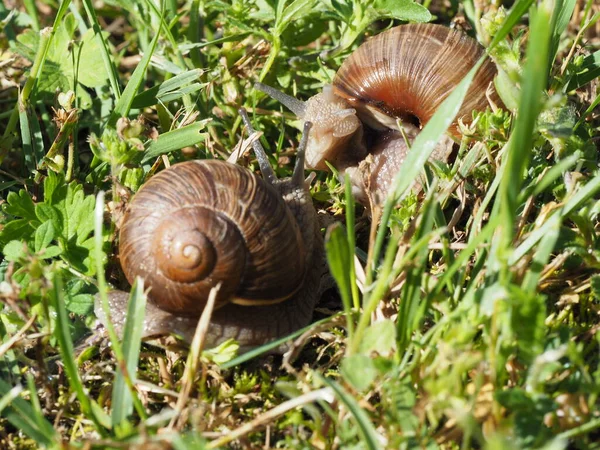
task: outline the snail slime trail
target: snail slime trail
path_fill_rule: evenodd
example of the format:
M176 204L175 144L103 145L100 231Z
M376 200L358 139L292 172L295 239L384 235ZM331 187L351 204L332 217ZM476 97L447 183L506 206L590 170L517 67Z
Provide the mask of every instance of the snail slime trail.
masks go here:
M144 338L174 333L190 343L212 287L222 281L211 323L206 336L206 347L212 347L232 338L239 342L241 352L285 336L310 323L315 305L323 289L322 280L326 270L322 239L315 210L304 178L304 156L311 123L306 121L293 176L278 180L259 141L254 141L253 146L262 174L262 178L237 165L218 160L199 160L176 164L154 176L137 192L127 208L119 235L119 251L123 271L130 284L140 275L150 289L144 325ZM109 295L113 325L122 334L126 316L128 292L112 291ZM95 311L101 321L107 321L97 297ZM246 112L241 110L241 114L250 134L254 132ZM283 353L287 347L283 345L276 350Z
M396 123L400 120L410 144L439 107L484 53L484 49L473 39L458 31L436 24L410 24L397 26L367 40L345 60L337 72L331 86L326 86L322 92L304 102L282 93L271 87L258 83L255 87L282 103L304 121L315 123L307 147L307 169L327 170L326 160L339 171L341 179L348 173L352 179L354 195L364 204L381 204L386 198L394 176L403 162L409 149ZM460 140L459 123L471 124L473 111L482 111L493 105L503 106L491 83L497 71L493 62L487 59L478 71L454 122L448 131L450 135L438 144L430 158L446 161L452 151L453 137ZM373 155L371 164L365 163L366 155Z

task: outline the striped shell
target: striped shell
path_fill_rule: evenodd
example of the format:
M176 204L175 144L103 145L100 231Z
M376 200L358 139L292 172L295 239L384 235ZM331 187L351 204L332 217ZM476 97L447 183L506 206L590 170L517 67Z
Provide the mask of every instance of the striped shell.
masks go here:
M290 297L300 288L306 270L303 243L299 226L281 197L270 185L244 168L221 161L205 160L177 164L153 177L139 190L128 207L120 233L120 254L122 266L129 283L140 275L151 289L148 297L163 310L177 314L201 315L212 286L222 281L216 304L217 308L229 302L245 304L264 304L275 303Z
M385 116L411 120L417 119L421 126L426 124L441 104L484 53L483 48L474 40L461 32L440 25L428 24L409 24L392 28L368 40L347 58L339 69L333 82L335 93L346 99L364 121L377 128L376 121L383 122ZM456 124L460 118L466 123L470 122L472 110L484 110L488 105L486 91L496 72L494 65L488 58L479 70L469 90L451 131L457 133ZM497 94L493 92L490 99L500 104ZM394 119L385 124L389 128L396 128Z

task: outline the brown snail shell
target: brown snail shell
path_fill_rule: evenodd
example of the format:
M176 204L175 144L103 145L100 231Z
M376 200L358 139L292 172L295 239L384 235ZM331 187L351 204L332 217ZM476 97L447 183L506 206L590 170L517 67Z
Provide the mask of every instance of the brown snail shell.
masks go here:
M232 338L237 340L242 351L273 341L309 324L315 305L321 294L326 271L321 233L315 210L304 177L304 152L310 126L307 122L292 178L277 179L260 144L256 141L253 146L264 178L234 164L212 160L194 161L177 164L152 177L136 194L127 209L119 235L121 265L130 284L139 276L144 279L146 288L150 287L143 329L143 337L147 338L174 333L190 343L212 287L220 286L210 325L205 336L205 347L212 347ZM128 293L116 290L108 294L110 320L121 335L126 321ZM108 320L98 295L95 302L95 312L101 323L106 324ZM247 113L240 111L249 131L253 133ZM285 352L286 344L282 344L273 351Z
M241 303L274 303L288 298L300 288L305 273L304 248L298 224L278 193L263 180L241 167L221 161L202 160L177 164L150 179L134 197L127 210L120 234L120 252L123 271L131 284L138 275L144 278L151 291L150 298L164 310L179 314L201 314L210 291L217 283L223 282L216 300L217 308L231 301Z
M485 52L477 42L459 31L432 24L408 24L392 28L368 40L349 56L338 70L331 86L326 86L322 92L302 102L265 85L257 84L258 88L284 104L304 120L315 123L307 148L306 162L309 169L328 170L326 162L330 162L343 176L347 171L353 180L355 195L365 204L368 199L377 204L385 199L392 178L403 162L409 147L403 142L392 142L405 139L398 131L398 120L402 123L410 142L433 115L437 109ZM458 122L471 123L473 110L483 111L491 104L502 105L491 84L496 72L494 64L488 58L479 69L456 118L449 130L452 135L459 137ZM452 148L452 141L448 138L438 144L432 155L433 159L447 160ZM374 153L375 165L361 164L369 153ZM375 193L369 188L375 185Z
M459 31L435 24L409 24L392 28L368 40L347 58L337 72L333 82L335 94L346 99L350 106L356 109L361 119L373 127L380 127L387 124L387 128L396 128L396 117L410 122L416 119L421 126L427 123L438 108L485 52L476 41ZM495 65L488 58L477 72L451 129L458 136L457 124L459 120L469 123L472 119L471 111L484 111L489 105L486 92L496 73ZM500 102L494 91L493 96L495 101Z

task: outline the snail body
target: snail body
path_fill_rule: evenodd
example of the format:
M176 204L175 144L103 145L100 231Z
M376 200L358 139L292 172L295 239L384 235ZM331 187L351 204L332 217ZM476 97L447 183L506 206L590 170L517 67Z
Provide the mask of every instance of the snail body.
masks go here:
M408 24L392 28L368 40L347 58L337 72L331 86L325 86L324 91L302 103L263 84L256 87L289 107L300 118L315 123L307 149L307 168L326 170L326 160L343 173L350 168L360 198L366 198L365 191L373 178L379 179L376 197L381 201L386 198L389 175L366 173L359 165L369 153L385 151L387 158L396 157L398 161L379 165L386 168L400 166L409 148L405 143L392 143L405 138L398 131L398 122L401 122L410 143L416 134L431 118L437 109L485 52L476 41L460 32L440 25L428 24ZM465 99L449 132L455 137L459 137L458 122L470 123L472 110L483 111L490 103L501 104L497 95L490 86L497 69L490 60L486 60L477 72ZM433 153L432 158L444 160L448 158L452 145L451 139L445 139ZM358 179L353 175L360 172ZM397 148L394 153L389 148Z
M144 337L175 333L190 342L212 288L220 284L210 326L206 336L206 346L215 346L230 338L237 339L242 349L254 347L286 335L308 324L320 292L320 284L324 269L323 246L316 215L303 175L303 148L306 142L307 132L300 147L298 161L292 178L280 180L276 178L259 143L254 144L264 178L260 178L246 169L224 161L207 160L179 163L151 178L136 194L126 210L119 236L119 253L124 274L131 284L138 276L142 277L149 292L144 329ZM121 291L112 291L109 296L112 322L119 331L124 326L128 294ZM107 321L98 300L95 310L101 321Z

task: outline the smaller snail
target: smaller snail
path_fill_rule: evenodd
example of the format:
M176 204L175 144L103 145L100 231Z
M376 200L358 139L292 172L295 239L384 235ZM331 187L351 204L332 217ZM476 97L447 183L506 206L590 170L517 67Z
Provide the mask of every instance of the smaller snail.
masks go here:
M213 160L192 161L176 164L151 178L136 194L127 208L119 235L119 247L121 266L130 284L139 275L145 280L145 286L150 288L144 326L144 338L174 333L190 343L212 286L221 283L206 340L205 347L213 347L232 337L238 341L242 351L282 337L308 324L312 317L314 307L321 294L321 281L325 272L323 245L316 213L304 177L304 156L310 125L306 122L293 175L288 179L278 180L259 141L254 141L253 146L263 178L235 164ZM126 317L128 294L122 291L111 291L109 295L111 319L119 333L123 328ZM107 321L98 298L94 310L102 323ZM241 109L241 114L249 132L254 132L247 114Z
M394 175L403 162L409 148L398 128L399 120L410 144L424 125L429 121L437 109L483 54L484 50L476 41L460 32L440 25L428 24L408 24L392 28L366 41L346 59L337 72L332 84L324 87L323 91L304 102L282 93L271 87L258 83L255 87L282 103L303 120L315 123L307 147L306 167L327 171L326 160L342 174L350 173L358 200L366 204L369 197L376 205L384 201ZM491 60L486 60L476 75L456 119L449 131L454 137L459 138L458 121L470 124L472 110L482 111L491 104L502 104L490 85L497 70ZM432 155L432 159L447 160L452 148L452 139L448 138L438 144ZM362 163L370 153L370 164Z

